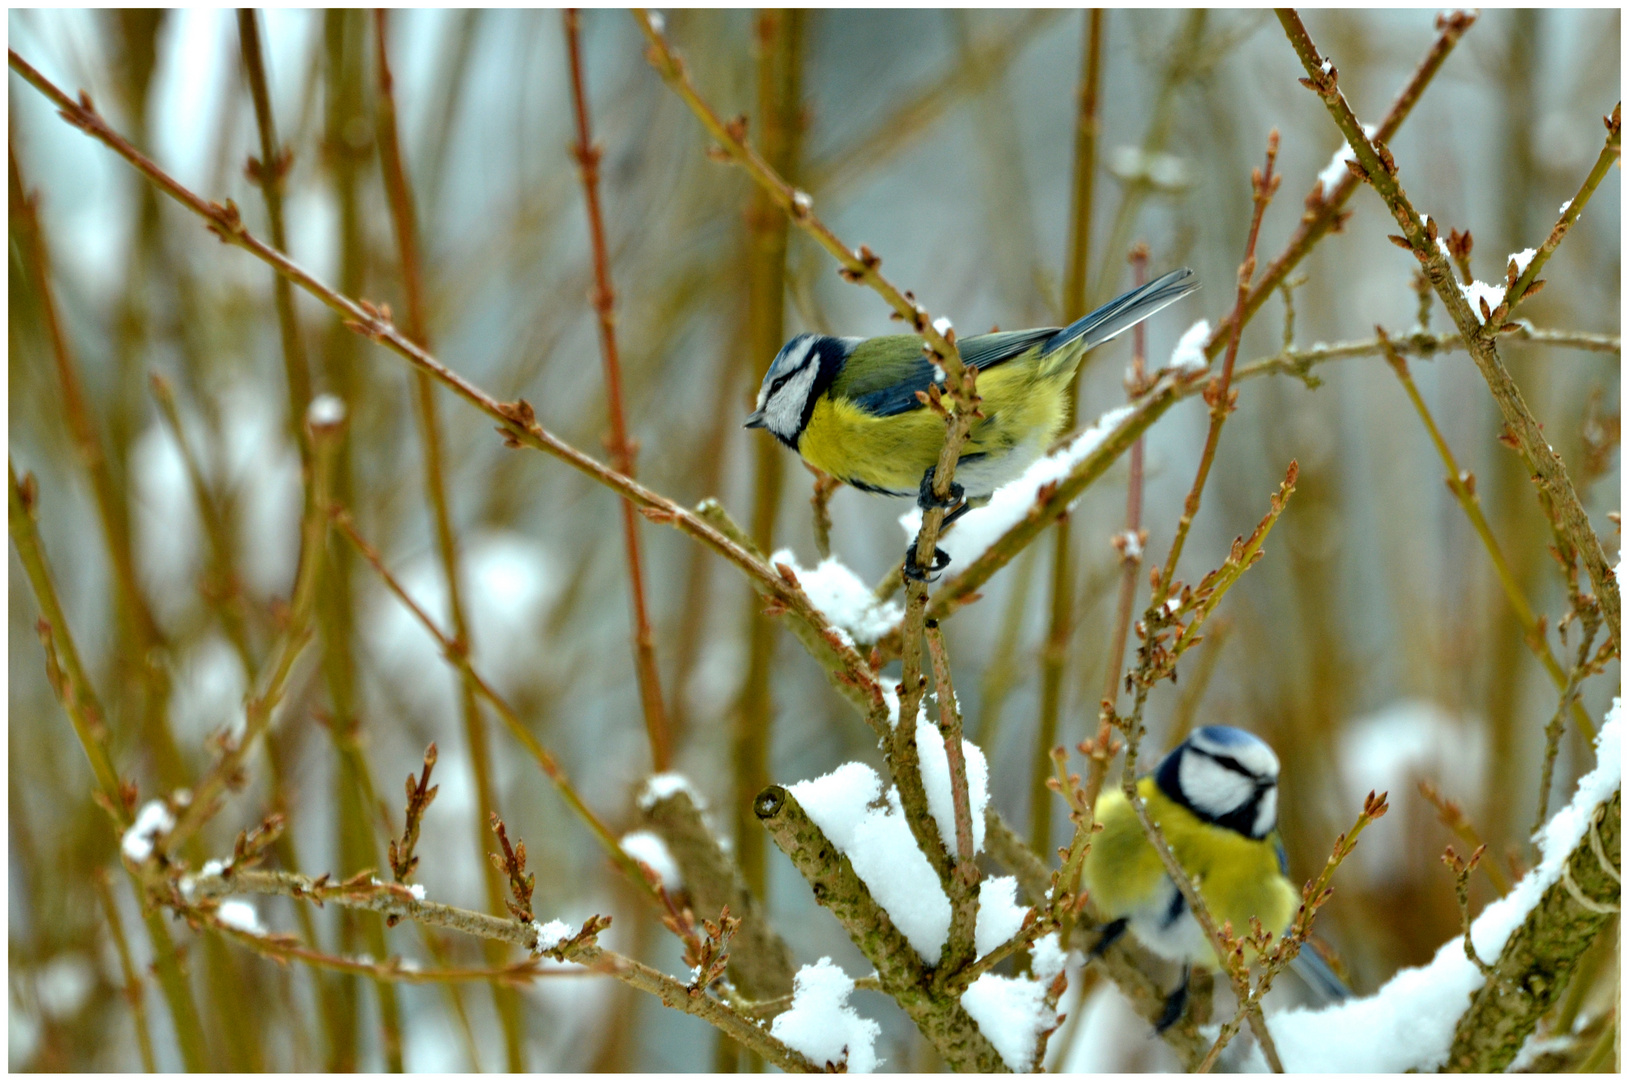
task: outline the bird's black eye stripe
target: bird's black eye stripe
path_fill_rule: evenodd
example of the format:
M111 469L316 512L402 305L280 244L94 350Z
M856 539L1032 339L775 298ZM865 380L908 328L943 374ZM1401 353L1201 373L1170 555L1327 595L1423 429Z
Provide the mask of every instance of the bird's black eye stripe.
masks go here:
M1272 778L1260 776L1229 755L1216 754L1196 746L1188 748L1227 769L1242 776L1257 784L1270 785L1276 783Z
M802 372L807 365L808 361L806 358L802 363L798 364L797 367L777 377L770 383L769 396L773 396L789 380Z

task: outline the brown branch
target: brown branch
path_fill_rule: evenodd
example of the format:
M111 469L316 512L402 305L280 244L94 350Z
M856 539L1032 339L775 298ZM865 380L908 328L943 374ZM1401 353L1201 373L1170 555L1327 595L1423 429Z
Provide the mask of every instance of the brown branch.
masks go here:
M812 199L783 179L745 138L744 120L722 121L695 89L683 62L642 9L635 9L634 15L652 46L647 58L701 122L729 160L741 166L791 220L837 260L847 280L872 288L920 336L945 368L949 390L957 389L964 370L957 349L947 335L936 327L930 313L915 300L913 294L900 291L879 272L880 259L862 245L857 251L847 246L812 213Z
M1603 550L1565 468L1549 444L1497 351L1494 328L1509 310L1507 298L1496 309L1473 313L1451 268L1449 257L1438 248L1435 226L1416 211L1399 183L1394 157L1384 144L1371 142L1338 87L1337 69L1322 59L1296 11L1279 8L1277 15L1308 76L1303 83L1317 93L1354 152L1357 166L1388 207L1403 231L1399 242L1415 255L1458 329L1500 409L1510 434L1541 492L1553 503L1557 527L1577 549L1591 580L1613 639L1620 642L1620 592ZM1607 120L1608 142L1619 144L1619 105Z
M1084 12L1081 74L1077 93L1079 102L1075 128L1072 198L1070 204L1068 257L1063 292L1063 322L1070 322L1085 314L1088 294L1088 263L1094 203L1096 144L1100 126L1098 113L1104 14L1102 9L1091 8Z
M1144 488L1144 440L1138 438L1131 447L1125 530L1112 540L1122 562L1117 608L1101 699L1112 704L1118 700L1125 653L1134 612L1134 602L1147 534L1141 525ZM1117 749L1112 744L1111 708L1099 711L1097 734L1082 745L1091 760L1083 801L1086 807L1093 808L1105 780L1108 766ZM1139 323L1133 330L1132 368L1129 380L1132 387L1140 387L1145 379L1145 323ZM1149 253L1145 244L1137 244L1130 254L1135 285L1139 287L1145 280Z
M378 87L376 120L380 161L397 246L406 301L405 336L413 343L428 350L427 309L414 202L401 150L386 39L386 12L382 8L374 11ZM445 580L454 643L460 652L468 652L470 636L462 590L462 573L445 479L446 469L434 383L429 373L418 369L412 376L416 417L423 446L422 473L430 508L442 574ZM484 840L483 824L495 816L496 803L486 728L471 680L465 670L460 680L460 707L476 799L475 834ZM523 1068L517 1000L500 993L497 1005L503 1026L510 1069ZM506 902L500 878L490 873L483 875L489 907ZM502 958L499 950L487 948L488 961L495 964Z
M602 151L592 140L579 40L579 11L567 8L564 19L571 76L571 89L577 139L572 148L584 190L593 255L595 285L592 302L597 316L611 430L609 448L613 467L627 477L635 477L635 451L628 438L623 401L621 370L615 330L615 297L610 274L610 262L599 195L599 163ZM644 573L635 504L624 498L621 505L630 590L633 605L635 666L654 772L665 772L671 765L671 739L662 695L654 643L645 594Z

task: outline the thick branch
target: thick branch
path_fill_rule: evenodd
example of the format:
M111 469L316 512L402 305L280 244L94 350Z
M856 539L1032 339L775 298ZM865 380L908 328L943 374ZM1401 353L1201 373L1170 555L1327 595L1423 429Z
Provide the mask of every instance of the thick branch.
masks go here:
M875 967L883 990L899 1004L953 1069L986 1072L1009 1072L1003 1061L956 998L941 996L917 953L852 868L847 858L835 849L787 790L775 785L764 790L758 797L754 809L773 839L807 881L817 901L829 909L847 931L856 946Z
M1457 1024L1449 1057L1442 1072L1500 1072L1507 1068L1538 1022L1564 991L1580 957L1620 909L1621 797L1619 787L1612 798L1594 808L1589 835L1568 855L1561 879L1544 892L1542 899L1510 937L1488 979Z

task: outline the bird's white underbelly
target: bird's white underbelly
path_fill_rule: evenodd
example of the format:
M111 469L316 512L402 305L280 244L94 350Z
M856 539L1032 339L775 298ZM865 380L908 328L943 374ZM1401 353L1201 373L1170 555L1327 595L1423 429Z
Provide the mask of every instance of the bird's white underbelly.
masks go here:
M1129 914L1129 928L1136 938L1155 954L1177 962L1210 965L1214 964L1214 953L1205 933L1184 902L1180 904L1180 914L1171 921L1168 916L1176 901L1177 887L1167 875L1160 879L1159 885L1147 902Z
M998 488L1022 475L1043 454L1046 447L1042 433L1034 433L1006 453L998 455L993 454L961 461L956 467L955 480L963 486L967 499L985 498Z

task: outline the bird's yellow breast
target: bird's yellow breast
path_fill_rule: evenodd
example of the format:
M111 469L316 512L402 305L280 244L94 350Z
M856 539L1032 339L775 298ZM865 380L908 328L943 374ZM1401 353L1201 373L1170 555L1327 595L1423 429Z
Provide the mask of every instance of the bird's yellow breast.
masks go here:
M1173 854L1195 884L1218 925L1229 921L1239 938L1250 931L1250 917L1258 917L1264 927L1279 937L1288 926L1299 903L1298 892L1281 873L1273 839L1254 840L1233 831L1206 823L1162 793L1150 776L1139 781L1138 789L1153 820L1159 824ZM1085 865L1085 883L1095 908L1109 920L1129 915L1153 898L1166 871L1122 792L1113 789L1099 796L1094 813L1103 830L1094 837Z
M898 494L915 494L926 469L936 463L943 446L945 427L943 419L926 408L879 418L847 400L825 396L818 399L796 447L803 458L821 471L856 486ZM995 458L1028 441L1043 446L1056 438L1063 422L1063 393L1071 367L1059 372L1034 360L1020 358L980 374L976 382L984 418L973 423L962 457L981 453Z

